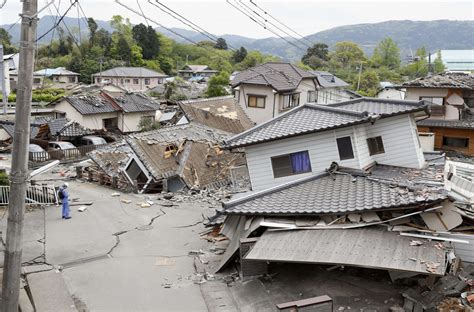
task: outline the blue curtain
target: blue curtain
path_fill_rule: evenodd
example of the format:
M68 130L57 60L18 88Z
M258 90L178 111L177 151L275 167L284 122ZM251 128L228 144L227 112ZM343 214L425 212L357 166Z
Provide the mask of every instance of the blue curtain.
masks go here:
M311 165L308 152L304 151L305 152L301 152L290 154L291 161L293 172L294 173L298 173L307 172L311 171Z

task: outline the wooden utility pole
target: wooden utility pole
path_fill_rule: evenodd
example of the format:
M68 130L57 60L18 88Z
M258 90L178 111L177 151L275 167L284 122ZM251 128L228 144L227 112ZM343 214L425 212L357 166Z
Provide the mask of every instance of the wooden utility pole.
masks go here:
M7 113L7 105L8 101L7 94L6 86L5 73L5 63L4 59L3 46L0 41L0 84L2 87L2 94L3 112L5 116Z
M21 271L24 215L26 190L28 175L28 147L30 136L30 122L32 87L37 21L37 0L21 0L23 2L19 61L17 95L15 110L15 127L13 140L12 163L10 178L11 184L8 212L8 217L3 277L2 304L2 312L17 312L20 284L20 275Z

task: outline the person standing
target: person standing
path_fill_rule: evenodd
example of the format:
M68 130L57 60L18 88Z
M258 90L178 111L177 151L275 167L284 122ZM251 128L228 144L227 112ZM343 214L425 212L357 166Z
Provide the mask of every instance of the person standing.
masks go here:
M59 189L58 193L59 195L59 199L61 199L62 205L62 218L65 219L69 219L71 218L70 214L69 203L69 196L68 187L69 185L66 181Z

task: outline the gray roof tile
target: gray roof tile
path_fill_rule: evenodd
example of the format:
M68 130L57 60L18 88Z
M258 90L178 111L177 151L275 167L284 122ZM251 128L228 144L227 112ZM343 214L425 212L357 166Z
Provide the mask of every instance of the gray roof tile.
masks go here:
M418 78L411 81L406 82L401 85L401 87L406 88L448 88L465 89L474 90L474 75L465 73L457 73L447 72L445 73L432 75L425 77Z
M418 126L435 127L447 128L466 129L474 129L474 119L472 120L443 120L429 119L425 119L427 120L418 121L417 124Z
M141 94L132 93L128 93L113 98L118 105L123 109L123 111L127 113L132 112L138 112L155 111L159 108L159 104L155 103L152 99L145 96Z
M92 94L88 95L80 95L68 96L64 98L80 113L84 115L106 113L119 111L119 108L116 107L108 101L103 98L98 94Z
M142 67L116 67L111 69L103 71L100 73L93 74L93 76L100 76L100 75L108 77L123 77L148 78L165 77L169 77L162 73L158 72Z
M367 112L370 114L375 114L383 116L388 116L398 114L424 110L426 106L423 101L394 100L363 97L357 99L336 103L327 105L332 107L339 108L352 111L363 112Z
M278 186L273 188L252 194L248 196L227 202L223 204L225 214L268 215L307 215L358 212L379 209L399 208L437 201L443 197L439 194L423 192L416 192L403 187L377 181L361 176L353 176L346 173L331 175L325 173Z
M319 84L324 88L339 87L345 87L349 86L349 84L336 76L328 72L322 71L311 71L311 73L315 74Z
M265 142L308 133L318 132L359 123L368 122L370 119L366 113L356 112L319 105L305 104L275 118L265 123L261 124L234 137L225 142L227 147L231 148Z

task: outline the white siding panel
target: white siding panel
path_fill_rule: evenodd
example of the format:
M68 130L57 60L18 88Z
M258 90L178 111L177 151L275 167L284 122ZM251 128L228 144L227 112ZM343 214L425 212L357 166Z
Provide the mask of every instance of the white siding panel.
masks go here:
M368 137L382 136L385 152L386 153L374 155L371 157L380 164L416 168L421 168L424 163L419 157L418 152L415 146L418 146L418 142L415 142L409 116L407 115L401 115L376 121L373 125L367 126L367 133Z
M370 155L369 156L369 151L367 143L367 125L363 124L364 125L358 125L354 127L356 129L354 130L355 136L355 143L357 147L359 163L359 168L364 168L368 166L374 162L374 161Z

